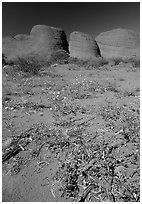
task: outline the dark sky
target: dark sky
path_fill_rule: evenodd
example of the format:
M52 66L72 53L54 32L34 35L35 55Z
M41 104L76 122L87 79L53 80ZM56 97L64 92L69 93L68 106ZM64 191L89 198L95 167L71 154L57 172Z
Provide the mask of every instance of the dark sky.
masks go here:
M66 34L69 35L73 31L79 31L90 34L96 36L101 32L117 28L125 28L134 30L139 33L140 31L140 2L112 2L114 3L108 2L93 2L89 3L85 2L64 2L66 3L60 2L40 2L42 3L34 2L2 2L2 30L3 36L20 34L21 33L26 34L30 33L32 26L38 24L43 24L55 27L59 27L65 30Z

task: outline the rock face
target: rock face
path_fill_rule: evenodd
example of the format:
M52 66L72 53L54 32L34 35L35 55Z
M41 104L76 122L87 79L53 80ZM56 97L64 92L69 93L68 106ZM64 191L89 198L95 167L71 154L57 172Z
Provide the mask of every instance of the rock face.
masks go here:
M18 57L22 57L32 55L37 55L48 60L54 52L58 51L59 50L63 50L68 52L68 43L66 39L66 35L64 31L62 29L58 28L51 27L44 25L37 25L32 28L30 35L27 35L19 34L14 37L4 37L3 40L3 52L7 57L9 60L15 59Z
M17 42L17 41L14 37L10 36L6 36L8 37L4 37L2 40L2 52L8 57L12 55L12 54L16 52Z
M102 56L106 58L119 57L125 58L126 57L132 57L136 56L139 57L140 53L140 39L138 34L131 30L121 29L115 29L110 31L104 32L100 34L96 37L96 40L100 49L101 53Z
M86 59L100 57L100 51L96 42L90 35L75 31L74 33L73 31L70 35L69 47L70 55L71 57L75 57L83 59Z

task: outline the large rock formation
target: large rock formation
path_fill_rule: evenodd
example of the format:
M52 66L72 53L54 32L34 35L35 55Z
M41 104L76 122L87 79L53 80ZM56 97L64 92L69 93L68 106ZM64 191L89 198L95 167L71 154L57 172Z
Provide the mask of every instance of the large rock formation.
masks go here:
M140 39L138 34L131 30L121 29L115 29L110 31L104 32L100 34L96 37L96 40L100 49L101 53L102 56L106 58L119 57L125 58L126 57L130 57L139 56L140 54Z
M92 59L100 56L100 52L98 46L96 42L90 35L86 34L85 34L81 32L80 32L75 31L70 34L69 48L70 54L71 57L75 57L83 59L87 59L92 58Z
M2 51L4 54L5 55L8 57L9 57L15 53L16 51L17 45L17 41L14 37L10 36L6 36L8 37L4 37L2 40Z
M23 57L31 55L37 55L43 58L48 60L54 52L61 50L67 51L68 53L68 43L66 39L66 35L64 31L62 29L58 28L51 27L44 25L37 25L32 28L30 35L27 35L19 34L14 37L4 37L3 40L3 52L8 58L10 60L16 59L18 57Z

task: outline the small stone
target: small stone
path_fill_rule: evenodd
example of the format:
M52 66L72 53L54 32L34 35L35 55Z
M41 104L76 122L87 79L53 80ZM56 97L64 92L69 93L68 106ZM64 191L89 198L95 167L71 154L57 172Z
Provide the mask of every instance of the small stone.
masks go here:
M42 116L44 115L43 112L40 112L39 115Z

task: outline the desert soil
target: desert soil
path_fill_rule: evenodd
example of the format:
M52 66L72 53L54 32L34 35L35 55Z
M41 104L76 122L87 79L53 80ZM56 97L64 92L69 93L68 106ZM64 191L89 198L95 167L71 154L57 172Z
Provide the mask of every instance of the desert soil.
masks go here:
M2 137L3 143L12 137L12 142L10 147L3 148L2 196L3 202L45 202L78 201L82 199L86 201L139 201L139 145L140 83L140 68L134 68L128 63L114 66L105 65L97 69L88 69L71 64L63 65L58 65L51 69L44 67L37 76L26 75L21 72L17 73L13 67L8 66L3 69L2 86ZM20 148L16 153L9 153L12 148Z

